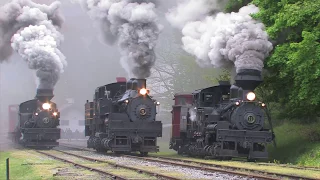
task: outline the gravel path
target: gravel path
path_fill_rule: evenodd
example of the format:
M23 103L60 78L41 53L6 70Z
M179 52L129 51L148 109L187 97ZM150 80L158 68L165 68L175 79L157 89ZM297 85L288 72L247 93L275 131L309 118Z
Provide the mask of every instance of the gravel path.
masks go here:
M124 157L117 157L100 154L94 153L96 152L84 151L73 151L69 150L68 152L79 155L103 160L115 162L122 165L130 166L143 169L159 172L166 174L175 175L184 179L204 179L227 180L252 180L255 178L250 178L232 175L216 172L210 172L196 169L167 164L163 163L146 161L144 160L139 160L134 158Z

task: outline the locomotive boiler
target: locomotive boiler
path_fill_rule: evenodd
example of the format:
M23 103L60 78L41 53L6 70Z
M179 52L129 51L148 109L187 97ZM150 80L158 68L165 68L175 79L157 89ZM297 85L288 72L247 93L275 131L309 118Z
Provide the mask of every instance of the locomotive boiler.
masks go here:
M256 96L254 90L262 81L261 72L256 70L248 69L242 69L237 74L235 78L235 84L231 86L229 82L225 81L219 82L219 85L197 90L190 94L175 94L175 105L173 106L172 133L170 144L170 149L174 149L179 154L188 154L194 156L210 156L214 158L225 159L230 159L233 157L245 157L249 160L263 159L268 157L266 145L272 142L274 135L269 129L265 128L265 104L256 100Z
M9 133L13 141L26 147L35 148L47 148L49 149L59 145L57 141L60 137L59 120L60 114L55 103L50 100L53 98L53 90L49 89L38 89L36 96L34 99L19 104L18 109L18 121L14 132Z
M157 137L162 137L162 123L156 120L156 106L160 104L149 95L149 90L146 89L146 79L130 79L127 83L125 78L117 78L117 82L105 85L97 88L94 95L93 102L87 102L85 105L85 135L89 137L87 144L87 148L93 148L99 151L111 151L116 153L133 152L140 152L140 154L144 156L148 154L148 152L158 152L159 148L157 145Z

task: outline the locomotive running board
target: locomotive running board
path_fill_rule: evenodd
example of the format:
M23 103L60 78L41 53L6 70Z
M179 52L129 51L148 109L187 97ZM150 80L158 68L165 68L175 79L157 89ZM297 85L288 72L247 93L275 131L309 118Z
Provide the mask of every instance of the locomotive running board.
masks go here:
M262 143L270 143L272 139L272 133L268 131L256 131L238 130L220 129L218 130L217 131L217 135L216 140L219 141L224 141L243 142Z

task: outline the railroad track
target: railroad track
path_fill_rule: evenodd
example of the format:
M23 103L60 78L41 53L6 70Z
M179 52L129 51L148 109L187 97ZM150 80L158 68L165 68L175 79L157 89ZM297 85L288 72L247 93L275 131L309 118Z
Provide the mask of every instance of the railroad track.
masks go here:
M208 171L214 171L219 172L228 173L236 175L246 176L255 178L266 179L282 179L286 178L293 179L317 180L317 178L310 178L301 176L285 174L281 173L273 173L267 172L260 170L254 170L247 168L234 167L209 163L206 163L189 160L184 160L176 158L158 157L160 156L148 157L142 157L130 155L123 155L121 156L140 159L151 161L165 163L193 168L196 168ZM248 173L238 172L239 171L249 172ZM192 163L193 165L189 164ZM196 165L193 164L198 164Z
M52 150L64 154L76 157L80 159L84 159L89 161L96 162L105 163L112 166L116 168L121 168L133 171L139 173L143 173L148 175L157 179L176 180L181 180L181 178L178 178L166 175L159 173L146 170L139 168L128 166L127 166L112 162L94 158L87 157L72 153L60 150ZM41 151L37 151L37 152L61 161L69 163L79 167L100 173L112 177L113 179L126 180L131 180L134 178L129 178L115 174L110 172L104 171L100 169L94 168L92 166L88 166L65 159L51 154L47 152Z
M72 164L75 166L76 166L92 171L100 173L104 175L106 175L112 177L113 179L122 180L127 180L129 179L112 173L95 168L88 166L84 165L71 161L68 160L51 154L47 152L41 151L35 151L41 154L45 155L54 159L55 159Z
M232 166L219 165L210 163L206 163L189 160L185 160L176 158L172 158L155 156L145 157L141 157L133 155L121 155L121 157L125 157L138 159L142 160L155 162L173 165L179 166L196 169L200 169L205 171L225 173L235 175L261 179L267 179L271 180L276 179L286 179L284 178L292 179L300 179L313 180L317 178L304 177L304 176L293 175L281 173L273 173L260 170L253 170L248 168L230 167ZM88 151L95 151L90 149L85 148L81 148L73 146L65 145L61 145L70 148L78 149ZM116 155L110 154L106 154L104 155L113 156L118 156Z
M268 163L258 162L253 164L260 166L268 166L279 167L283 167L300 170L304 170L319 171L320 173L320 167L306 166L300 166L294 165L284 164ZM190 162L195 163L199 163L198 161L188 160L182 159L184 160L177 158L172 158L160 156L152 155L148 157L153 157L165 159L169 160ZM67 144L62 143L62 146L68 147L70 148L81 149L89 151L93 151L96 152L95 150L86 148L79 146L75 145ZM219 167L220 166L224 166L222 165L210 163L202 163L205 165L215 166ZM244 163L252 164L254 163L245 162L241 162Z

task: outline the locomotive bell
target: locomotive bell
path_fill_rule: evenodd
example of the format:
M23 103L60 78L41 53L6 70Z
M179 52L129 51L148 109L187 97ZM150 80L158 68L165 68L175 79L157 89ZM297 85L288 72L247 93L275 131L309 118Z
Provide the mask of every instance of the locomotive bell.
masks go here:
M37 89L36 97L35 98L42 102L47 102L51 100L54 96L53 91L53 89Z

